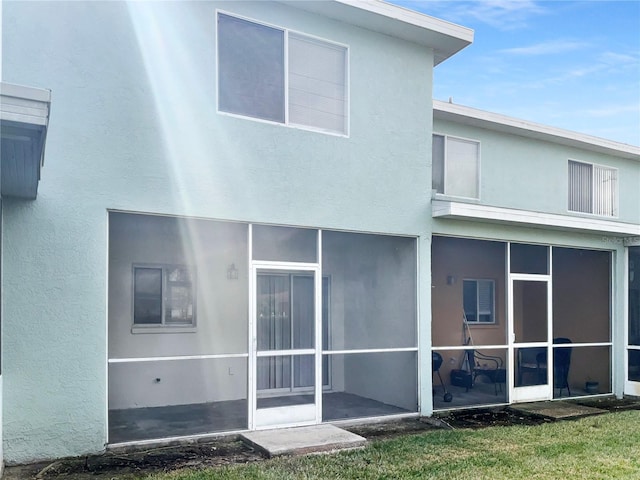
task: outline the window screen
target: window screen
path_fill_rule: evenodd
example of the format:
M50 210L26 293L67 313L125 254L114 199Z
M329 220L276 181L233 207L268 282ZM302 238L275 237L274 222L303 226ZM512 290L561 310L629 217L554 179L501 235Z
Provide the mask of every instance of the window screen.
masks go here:
M448 138L447 145L447 158L445 182L445 194L471 198L478 198L478 144L475 142L452 138Z
M134 268L134 324L162 324L162 268Z
M438 193L454 196L469 198L479 198L479 142L440 135L433 135L432 146L432 188Z
M284 32L280 30L222 14L218 14L218 50L219 110L279 122L285 122L284 99Z
M293 124L331 132L347 133L347 51L345 47L299 34L223 14L218 14L218 104L221 111L287 124Z
M432 146L432 189L439 193L444 194L444 163L445 137L441 135L433 135Z

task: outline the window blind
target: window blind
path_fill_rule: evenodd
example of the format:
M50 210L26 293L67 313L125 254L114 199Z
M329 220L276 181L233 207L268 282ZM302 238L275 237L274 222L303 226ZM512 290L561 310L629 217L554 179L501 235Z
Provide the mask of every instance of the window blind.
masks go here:
M592 213L592 166L581 162L569 161L569 210L579 212Z
M445 137L441 135L433 135L432 140L432 189L439 193L444 193L444 162Z
M470 198L478 198L478 143L449 137L447 138L446 153L445 194Z
M478 280L478 312L479 316L484 315L491 315L493 311L493 282L485 280Z
M617 178L617 171L610 168L593 165L593 172L594 198L593 212L594 214L606 216L617 216L616 202Z
M340 133L346 133L347 90L346 73L346 48L313 39L290 33L289 38L289 72L288 76L289 112L289 123L302 125Z

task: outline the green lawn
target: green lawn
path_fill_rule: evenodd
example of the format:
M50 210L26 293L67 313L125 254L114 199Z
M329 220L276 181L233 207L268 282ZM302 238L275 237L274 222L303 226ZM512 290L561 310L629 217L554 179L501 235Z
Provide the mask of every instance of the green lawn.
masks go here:
M281 458L245 465L236 465L200 470L184 470L167 474L156 474L144 478L151 480L266 479L280 480L289 479L518 479L605 479L640 478L640 411L629 411L535 426L497 427L474 430L433 431L372 443L365 449L329 455Z

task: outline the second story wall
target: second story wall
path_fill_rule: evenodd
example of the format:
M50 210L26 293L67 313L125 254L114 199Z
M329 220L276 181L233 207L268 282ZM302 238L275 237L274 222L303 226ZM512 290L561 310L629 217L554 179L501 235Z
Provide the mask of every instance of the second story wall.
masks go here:
M434 134L450 135L453 140L459 139L475 141L479 147L479 199L448 197L437 197L492 206L555 214L593 218L639 224L640 217L640 158L632 159L595 152L587 148L576 148L544 140L436 119L434 123ZM583 165L587 170L600 167L611 169L616 177L615 210L612 215L572 210L569 201L569 161Z
M4 23L4 80L50 88L55 101L47 147L46 181L42 182L41 199L62 194L79 202L97 202L101 207L355 229L412 232L426 213L429 188L425 184L431 120L431 85L433 54L428 48L281 4L266 2L13 2L7 5ZM347 47L348 62L348 134L326 134L217 112L216 14L220 11Z

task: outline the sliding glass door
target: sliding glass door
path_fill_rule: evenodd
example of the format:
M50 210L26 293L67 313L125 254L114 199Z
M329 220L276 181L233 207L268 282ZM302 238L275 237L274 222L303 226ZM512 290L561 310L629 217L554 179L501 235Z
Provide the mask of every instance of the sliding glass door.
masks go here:
M254 386L256 394L253 416L255 429L273 426L312 424L319 422L320 396L317 389L320 366L316 364L320 358L318 352L317 329L320 319L320 303L317 294L319 290L319 269L315 267L300 268L288 263L280 263L262 267L258 264L254 265L255 296L253 306L256 347L254 353L255 371Z

